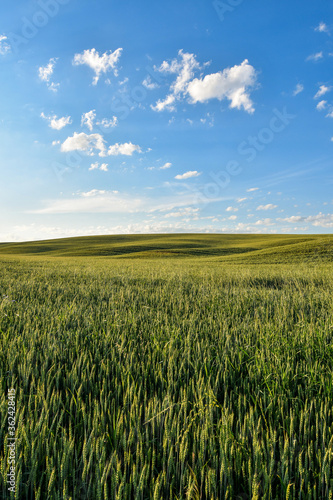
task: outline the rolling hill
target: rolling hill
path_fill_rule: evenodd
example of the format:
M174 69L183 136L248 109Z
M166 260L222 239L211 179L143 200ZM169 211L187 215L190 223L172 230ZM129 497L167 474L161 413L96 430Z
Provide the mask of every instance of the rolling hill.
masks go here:
M178 234L160 235L121 235L82 237L19 243L5 243L0 245L0 256L61 257L83 257L136 258L205 258L221 261L240 263L292 263L314 261L333 262L333 235L275 235L195 234Z

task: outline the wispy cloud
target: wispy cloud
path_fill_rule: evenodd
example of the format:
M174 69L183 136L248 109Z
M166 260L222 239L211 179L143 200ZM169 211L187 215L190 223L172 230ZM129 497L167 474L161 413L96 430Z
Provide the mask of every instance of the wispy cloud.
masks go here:
M321 111L325 109L327 105L327 101L326 100L322 100L319 102L318 103L316 107L317 110Z
M257 211L264 210L272 210L278 207L277 205L271 204L267 204L265 205L261 205L256 208Z
M96 117L96 113L95 110L91 110L91 111L84 113L81 118L81 126L87 126L90 131L92 131L94 126L94 121Z
M321 51L310 55L306 58L306 61L313 61L315 62L320 60L323 59L323 52Z
M319 32L328 33L326 34L330 33L330 31L326 23L322 22L320 22L318 26L315 29L315 31Z
M60 84L58 83L51 82L51 78L54 72L54 70L57 60L57 58L51 58L46 66L43 66L39 67L38 73L40 81L44 82L46 83L48 88L52 91L57 92L58 88Z
M332 87L324 85L321 85L318 90L314 97L314 99L317 99L321 97L327 93L331 91Z
M304 89L304 85L300 83L298 83L295 88L293 92L293 96L295 96L301 93Z
M146 169L151 171L154 170L164 170L168 169L172 167L172 163L168 162L163 165L158 167L149 167Z
M123 49L119 48L113 52L112 51L106 52L100 56L94 47L92 50L86 50L82 53L75 54L73 61L73 65L77 66L80 65L86 65L92 69L95 74L93 81L93 85L97 84L102 74L105 74L111 70L116 77L118 73L117 66Z
M49 122L49 127L55 130L60 130L72 123L71 117L70 116L58 118L57 115L47 116L42 112L40 116Z
M104 163L100 164L97 162L96 163L92 163L89 169L89 171L96 170L105 171L103 172L108 172L108 164Z
M8 42L8 37L5 35L0 35L0 55L5 55L11 51L11 47L9 43Z
M202 174L196 171L189 171L183 174L179 174L175 176L175 179L179 180L183 180L191 178L200 176Z

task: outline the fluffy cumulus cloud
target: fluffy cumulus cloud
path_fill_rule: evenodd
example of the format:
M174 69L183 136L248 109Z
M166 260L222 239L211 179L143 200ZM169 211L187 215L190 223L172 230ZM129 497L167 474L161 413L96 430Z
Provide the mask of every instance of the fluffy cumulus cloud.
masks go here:
M107 154L111 156L125 155L126 156L132 156L134 152L136 152L141 153L142 151L140 147L140 146L132 144L133 143L129 142L127 143L122 144L116 143L116 144L109 147L108 152Z
M265 205L261 205L256 208L257 211L264 210L272 210L278 207L276 206L278 205L271 204L267 204Z
M256 187L255 188L251 188L247 189L247 192L254 192L258 190L260 188Z
M11 47L9 43L8 42L8 37L5 35L0 35L0 55L5 55L11 51Z
M61 146L61 151L64 152L76 151L81 151L85 152L89 155L94 155L94 150L98 150L100 156L105 156L105 142L103 138L100 134L93 134L77 133L75 131L73 137L68 137Z
M51 58L46 66L43 66L39 67L38 72L39 77L40 81L45 82L50 90L54 91L55 92L58 90L59 84L51 81L51 77L53 76L54 70L57 60L57 58Z
M204 77L194 79L195 71L202 69L194 54L184 53L181 49L178 54L178 58L172 60L171 62L165 61L155 70L165 74L173 74L177 75L175 81L171 84L169 94L163 99L158 101L151 109L160 112L166 110L171 111L175 110L177 101L187 96L190 98L189 102L193 104L200 102L206 102L211 99L226 100L230 100L230 108L243 109L250 113L254 113L254 107L249 94L256 84L257 78L257 73L254 68L246 59L240 64L217 73L209 74Z
M250 91L255 86L257 78L257 74L253 66L250 65L246 58L240 65L236 65L232 68L228 68L220 72L208 75L200 79L195 79L188 84L188 91L193 103L200 102L205 102L214 98L220 100L226 99L230 101L230 108L243 109L249 113L254 113L254 107L250 97Z
M108 147L106 146L106 142L101 134L96 133L94 134L79 133L75 132L73 136L67 138L61 146L61 152L69 152L75 150L84 152L90 156L94 156L95 153L99 151L99 155L100 157L121 155L130 156L135 152L142 152L141 147L130 142L122 144L117 143Z
M238 211L238 208L230 206L228 207L227 207L226 211L229 212L234 212Z
M99 80L101 75L106 73L112 71L115 76L118 74L117 69L117 65L119 61L123 49L121 48L116 49L114 52L110 51L105 53L101 55L94 49L86 50L82 53L75 54L73 62L74 65L86 65L91 68L95 72L95 76L93 80L93 85L97 84Z
M62 129L66 126L72 123L71 117L70 116L58 118L57 115L49 116L47 116L42 112L40 116L49 122L49 127L55 130L60 130Z
M179 174L175 176L175 179L180 180L185 180L190 178L197 177L201 175L202 174L196 171L189 171L183 174Z
M314 99L317 99L321 97L327 93L331 90L331 87L329 87L325 85L321 85L319 88L318 92L315 94Z
M302 223L309 223L316 227L333 228L333 214L324 214L320 212L319 214L310 216L293 216L282 219L278 219L281 221L287 222L292 224L301 222Z

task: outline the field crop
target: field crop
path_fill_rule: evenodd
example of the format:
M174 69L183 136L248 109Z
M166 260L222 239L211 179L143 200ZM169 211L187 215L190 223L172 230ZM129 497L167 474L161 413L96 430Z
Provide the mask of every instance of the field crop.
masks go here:
M330 248L326 245L322 253L324 260L299 259L300 251L294 253L295 264L258 264L256 254L246 264L243 254L236 252L233 262L216 257L216 252L209 257L153 258L62 257L13 255L12 250L0 257L0 373L1 379L0 420L0 497L32 500L61 499L113 500L222 499L333 499L333 271ZM8 493L8 391L12 387L16 392L16 493ZM266 258L272 255L272 262L286 258L286 246L279 252L275 243L265 246ZM295 242L304 255L309 256L308 241Z

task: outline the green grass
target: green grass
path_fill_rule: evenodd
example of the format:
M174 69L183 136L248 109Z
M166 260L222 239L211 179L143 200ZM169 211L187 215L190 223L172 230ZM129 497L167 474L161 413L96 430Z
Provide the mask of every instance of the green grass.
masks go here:
M174 235L168 236L84 238L0 246L0 374L1 380L0 419L0 498L11 498L6 488L8 448L7 389L13 386L16 390L17 447L16 466L17 488L16 499L110 499L114 500L221 499L331 499L333 491L333 275L331 237L327 236L249 236Z
M0 255L13 255L65 257L86 257L143 258L185 258L196 257L215 258L222 261L237 258L237 261L257 261L261 263L279 262L289 263L319 256L329 262L333 262L333 239L331 235L312 235L308 236L290 235L229 235L175 234L169 235L106 236L73 238L27 243L3 244L0 248Z

